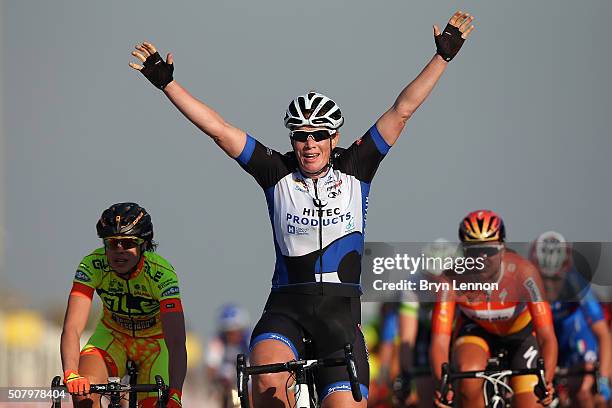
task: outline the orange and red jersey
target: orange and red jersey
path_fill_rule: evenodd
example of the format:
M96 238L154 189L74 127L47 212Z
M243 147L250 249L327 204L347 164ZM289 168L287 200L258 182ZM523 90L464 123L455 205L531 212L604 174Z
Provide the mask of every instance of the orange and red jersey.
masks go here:
M456 290L441 292L434 308L432 319L432 332L451 335L452 331L456 305L464 316L476 323L489 333L500 336L507 336L518 332L523 329L532 321L535 327L552 327L552 316L550 306L544 297L542 282L536 267L530 262L514 252L504 251L502 258L497 288L489 292L484 291L463 293Z

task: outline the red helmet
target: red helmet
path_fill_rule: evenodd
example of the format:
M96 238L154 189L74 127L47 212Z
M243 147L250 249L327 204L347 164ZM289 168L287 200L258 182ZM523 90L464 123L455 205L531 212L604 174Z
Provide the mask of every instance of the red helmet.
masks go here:
M478 210L470 213L461 221L459 228L459 238L461 242L479 242L496 241L503 242L505 239L505 227L502 218L494 212L489 210Z

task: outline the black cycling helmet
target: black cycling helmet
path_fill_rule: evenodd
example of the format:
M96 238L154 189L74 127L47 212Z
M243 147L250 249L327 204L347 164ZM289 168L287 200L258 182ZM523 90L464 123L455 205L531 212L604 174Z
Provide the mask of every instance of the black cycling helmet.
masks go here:
M145 251L153 248L152 239L153 241L153 227L150 216L145 209L136 203L127 202L125 203L118 203L111 206L103 212L96 226L98 236L103 239L108 237L119 236L128 236L137 237L145 240Z

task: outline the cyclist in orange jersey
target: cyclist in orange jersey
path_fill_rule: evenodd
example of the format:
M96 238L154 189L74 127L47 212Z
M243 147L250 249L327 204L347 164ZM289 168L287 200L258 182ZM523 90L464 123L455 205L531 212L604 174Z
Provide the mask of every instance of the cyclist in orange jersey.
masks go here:
M506 351L509 365L511 369L535 368L537 359L540 355L544 358L549 396L539 403L547 405L552 401L553 393L552 381L557 362L557 341L555 336L550 307L545 300L543 287L538 271L533 264L505 247L505 228L502 220L494 211L480 210L468 214L462 221L459 228L459 237L463 246L465 268L444 271L451 290L440 292L439 299L434 308L432 322L431 362L437 382L441 377L441 365L449 360L450 342L453 337L452 364L454 370L463 371L484 370L489 359L502 349ZM483 380L479 379L460 380L454 393L463 407L484 407ZM520 407L537 407L538 401L532 389L538 380L534 375L513 377L510 381L514 391L513 404ZM438 392L434 401L436 406L445 407ZM456 306L460 310L454 331L453 326ZM489 285L489 290L474 289L483 283Z

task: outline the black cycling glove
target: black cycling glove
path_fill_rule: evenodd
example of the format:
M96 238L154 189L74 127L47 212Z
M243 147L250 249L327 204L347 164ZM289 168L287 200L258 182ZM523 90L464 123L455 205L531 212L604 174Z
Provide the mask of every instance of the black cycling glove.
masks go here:
M168 64L163 60L158 52L155 53L147 57L143 64L141 72L154 86L162 90L171 82L173 81L173 72L174 68L173 64Z
M441 56L446 61L451 61L458 53L465 40L462 38L462 34L458 28L448 23L447 25L441 34L434 37L437 49L437 54Z

